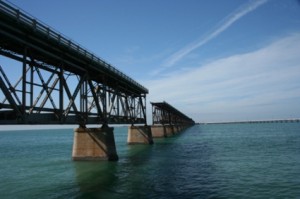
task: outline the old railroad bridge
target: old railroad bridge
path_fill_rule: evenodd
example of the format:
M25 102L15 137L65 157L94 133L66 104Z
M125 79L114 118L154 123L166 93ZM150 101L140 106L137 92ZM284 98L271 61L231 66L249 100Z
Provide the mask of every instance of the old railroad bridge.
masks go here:
M187 127L194 124L194 121L170 105L166 102L152 103L152 109L153 125L147 127L146 114L146 97L148 90L140 84L76 43L12 5L0 0L0 114L0 125L8 124L12 125L27 124L78 124L79 128L74 129L73 160L96 160L100 159L111 160L118 160L114 138L113 129L109 124L131 124L128 128L128 144L140 143L153 144L153 137L166 137L178 132ZM100 124L100 128L87 128L86 124ZM10 60L9 64L4 60Z

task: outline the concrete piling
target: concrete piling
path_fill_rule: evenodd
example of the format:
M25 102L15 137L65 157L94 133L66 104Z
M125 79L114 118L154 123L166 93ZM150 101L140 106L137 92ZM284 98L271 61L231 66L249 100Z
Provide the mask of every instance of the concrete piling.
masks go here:
M128 132L127 143L130 144L153 144L153 140L151 131L151 127L146 125L144 126L129 126L128 128Z
M118 159L114 137L113 128L109 127L95 128L83 128L82 127L74 129L74 138L72 155L72 159L76 161L87 160L102 160L117 161Z

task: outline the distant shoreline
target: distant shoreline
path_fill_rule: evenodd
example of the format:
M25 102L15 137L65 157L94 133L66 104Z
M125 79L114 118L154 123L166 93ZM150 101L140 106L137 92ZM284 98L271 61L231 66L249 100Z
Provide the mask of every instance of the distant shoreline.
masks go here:
M250 123L299 123L300 121L300 119L280 119L276 120L257 120L243 121L239 121L223 122L210 122L196 123L201 125L206 124L237 124L241 123L239 124Z

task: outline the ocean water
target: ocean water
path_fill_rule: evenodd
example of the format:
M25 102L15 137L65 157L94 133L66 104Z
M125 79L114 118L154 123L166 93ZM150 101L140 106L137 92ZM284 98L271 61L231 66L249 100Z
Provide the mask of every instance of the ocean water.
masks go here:
M198 125L192 127L175 136L168 138L154 139L154 145L127 145L127 127L116 127L114 131L119 158L119 162L75 162L71 160L73 129L47 130L0 131L0 198L101 198L105 199L116 198L128 199L135 198L189 199L194 198L300 198L300 123L264 123L262 124L220 124Z

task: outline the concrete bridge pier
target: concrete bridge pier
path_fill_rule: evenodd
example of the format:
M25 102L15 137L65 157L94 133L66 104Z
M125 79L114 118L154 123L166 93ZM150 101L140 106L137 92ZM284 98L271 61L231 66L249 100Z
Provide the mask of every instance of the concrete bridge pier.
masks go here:
M169 137L177 134L180 133L187 128L187 126L179 124L180 125L169 125L171 124L165 125L159 125L155 124L157 125L152 125L151 128L153 138L158 138Z
M174 125L173 126L173 131L174 135L180 132L180 126L176 124Z
M115 143L113 130L114 128L104 125L100 128L84 128L82 127L74 129L74 138L72 155L72 159L76 161L93 160L102 160L117 161L118 157Z
M176 125L176 133L179 133L183 131L184 129L184 125L178 124L180 125Z
M166 132L164 125L152 125L151 127L152 137L155 138L160 138L167 137Z
M128 132L127 143L130 144L153 144L153 140L152 136L151 127L146 125L144 126L133 126L133 125L128 127Z
M186 126L185 125L181 125L179 126L180 132L181 132L185 130L186 128Z
M164 125L164 126L166 133L166 137L170 137L174 135L175 134L174 130L174 126L170 124L166 125Z
M152 135L155 139L156 138L171 137L172 136L176 133L175 131L175 127L173 125L169 125L169 124L167 125L152 125L151 127Z

